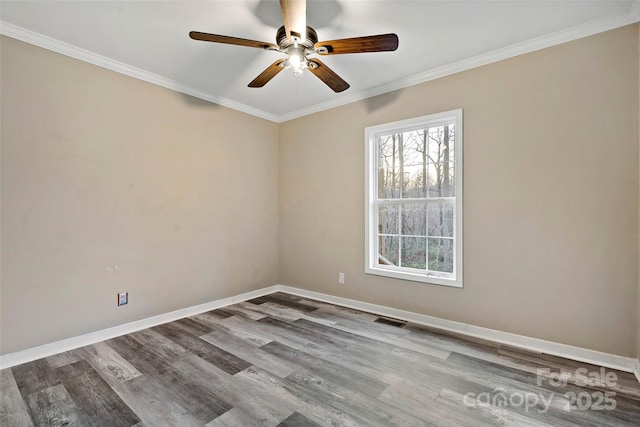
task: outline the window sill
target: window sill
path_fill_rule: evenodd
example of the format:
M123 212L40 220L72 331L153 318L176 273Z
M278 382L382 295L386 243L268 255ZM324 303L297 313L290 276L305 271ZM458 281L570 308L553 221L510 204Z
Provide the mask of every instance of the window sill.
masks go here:
M464 287L463 286L461 278L447 278L434 276L430 275L413 273L408 271L400 271L390 270L378 267L365 267L365 273L368 274L382 276L398 279L420 282L428 284L460 288Z

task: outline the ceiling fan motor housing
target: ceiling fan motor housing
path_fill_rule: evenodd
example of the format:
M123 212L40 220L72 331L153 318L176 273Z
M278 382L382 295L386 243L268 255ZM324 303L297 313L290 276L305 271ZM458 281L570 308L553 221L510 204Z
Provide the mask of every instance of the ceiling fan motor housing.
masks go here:
M285 27L283 26L278 29L276 37L276 41L278 45L281 50L287 50L287 48L293 45L297 41L298 45L304 48L313 50L314 45L316 44L318 40L316 31L312 27L307 26L306 37L304 41L296 37L296 39L291 38L287 37Z

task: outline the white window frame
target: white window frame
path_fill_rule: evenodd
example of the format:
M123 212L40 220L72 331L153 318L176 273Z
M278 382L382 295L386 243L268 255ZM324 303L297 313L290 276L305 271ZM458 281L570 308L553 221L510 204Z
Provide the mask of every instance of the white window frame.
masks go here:
M463 109L459 109L365 128L365 244L365 273L370 274L431 284L463 288ZM453 274L438 275L431 272L418 270L406 267L391 266L379 264L378 239L378 216L379 208L377 183L378 177L378 152L376 144L376 136L385 135L446 124L455 122L456 130L454 142L454 176L455 189L454 228L453 232L454 250ZM398 199L398 203L409 202L413 199Z

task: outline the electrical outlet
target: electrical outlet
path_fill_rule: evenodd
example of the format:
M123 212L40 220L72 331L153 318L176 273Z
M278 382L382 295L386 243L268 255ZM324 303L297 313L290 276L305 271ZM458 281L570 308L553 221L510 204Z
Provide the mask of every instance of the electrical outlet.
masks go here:
M339 284L344 284L345 282L345 274L342 272L340 272L339 275Z
M128 292L123 292L125 293L118 293L118 306L126 305L128 302Z

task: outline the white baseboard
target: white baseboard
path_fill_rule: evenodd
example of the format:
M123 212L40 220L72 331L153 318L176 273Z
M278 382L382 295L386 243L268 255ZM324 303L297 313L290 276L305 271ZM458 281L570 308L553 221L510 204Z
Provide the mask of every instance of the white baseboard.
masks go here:
M279 286L276 285L230 297L217 300L155 316L97 331L12 353L0 356L0 369L8 368L17 365L99 342L162 324L198 314L269 294L277 291Z
M627 372L635 372L640 382L640 372L637 359L587 349L525 336L462 323L402 310L316 292L284 285L276 285L279 291L373 313L408 321L427 326L487 340L541 353L562 357L573 360L611 368Z
M479 338L537 352L634 373L640 383L640 361L636 359L572 346L448 320L435 317L331 295L284 285L275 285L235 296L221 299L156 316L55 342L0 356L0 369L6 368L35 360L158 325L276 292L283 292L403 320L472 337Z

